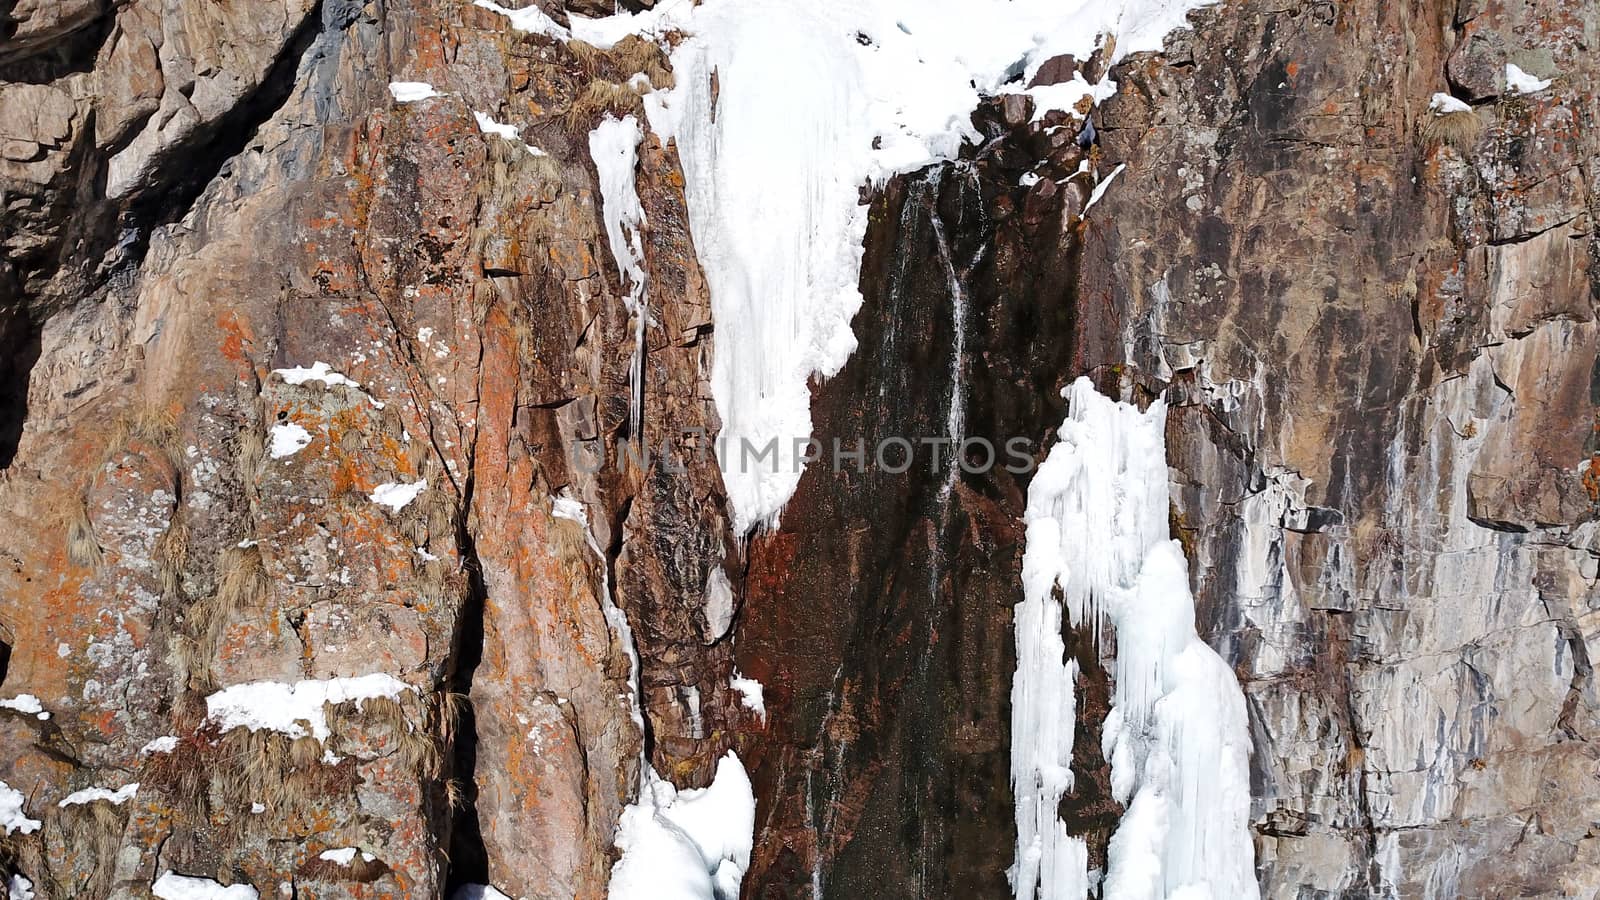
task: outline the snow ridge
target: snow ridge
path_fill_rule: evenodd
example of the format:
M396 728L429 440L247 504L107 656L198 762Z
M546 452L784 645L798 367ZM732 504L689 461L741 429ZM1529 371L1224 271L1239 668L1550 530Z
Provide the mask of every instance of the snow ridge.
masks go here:
M1024 599L1017 607L1018 667L1013 686L1013 778L1017 795L1018 857L1011 873L1017 898L1084 898L1090 886L1078 860L1082 847L1055 816L1056 803L1070 786L1073 663L1061 664L1060 614L1064 608L1075 626L1112 627L1116 635L1113 705L1103 727L1102 748L1111 765L1113 795L1128 808L1111 842L1102 893L1109 900L1157 900L1182 897L1254 900L1259 896L1248 824L1250 740L1244 698L1229 666L1197 636L1184 554L1169 534L1164 399L1144 411L1098 394L1088 379L1079 378L1066 393L1071 407L1056 444L1030 484L1023 569Z

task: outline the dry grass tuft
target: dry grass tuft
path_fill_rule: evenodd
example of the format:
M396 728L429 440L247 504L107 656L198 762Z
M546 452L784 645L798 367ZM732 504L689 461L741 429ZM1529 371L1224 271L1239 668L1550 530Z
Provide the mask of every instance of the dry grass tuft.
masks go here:
M211 779L216 733L209 726L200 730L180 732L178 741L173 751L166 753L154 753L146 757L140 774L141 790L147 787L159 790L175 801L175 805L187 812L187 817L194 821L202 818L208 801L208 789Z
M220 553L217 564L217 583L216 602L219 610L226 614L231 615L248 608L258 607L264 602L270 590L271 583L265 571L263 558L259 546L231 546Z
M360 710L363 720L372 725L387 729L391 734L398 735L409 730L409 725L403 705L399 701L392 698L380 696L362 701Z
M453 746L457 738L461 724L471 710L471 701L467 695L456 692L444 691L434 694L430 702L428 728L432 733L437 734L445 746Z
M453 542L456 532L457 500L448 482L434 486L430 482L430 489L423 491L408 509L414 515L412 536L417 546L427 546L432 539L442 539Z
M1476 144L1484 131L1484 122L1475 110L1464 110L1440 115L1428 114L1422 123L1421 134L1425 147L1430 149L1445 144L1462 152L1470 151Z
M182 460L177 416L173 408L148 403L133 410L126 411L113 422L109 433L103 462L115 461L121 454L135 450L135 445L142 444L155 454L145 453L148 458L163 458L174 471L180 469Z
M586 75L592 78L598 70L605 56L604 52L587 42L574 38L565 43L566 48L576 59L579 66Z
M568 130L575 133L588 132L607 112L620 118L632 114L642 116L643 107L638 93L625 84L602 80L591 82L567 110L565 121Z
M237 432L236 445L237 464L242 482L246 485L253 485L258 481L266 455L265 436L261 430L248 427Z
M397 754L403 766L428 781L438 778L442 771L443 757L438 744L432 736L418 729L411 729L400 735L398 741Z
M433 444L427 435L420 435L412 433L405 447L406 454L413 471L420 472L424 470L434 451Z
M322 744L316 737L306 735L297 738L292 741L289 752L290 763L295 770L308 770L320 764L325 756L325 752Z
M636 73L643 73L649 78L653 87L659 90L673 87L675 83L666 58L658 45L654 42L635 35L627 35L610 50L610 59L625 78Z
M96 827L99 831L108 833L121 831L123 825L122 806L105 800L96 800L86 805Z
M157 548L160 576L163 596L170 599L181 599L183 573L188 561L188 530L184 507L180 505L174 510L173 517Z
M427 609L436 609L452 605L467 593L468 587L466 575L451 568L444 558L426 563L422 569L418 595L419 604Z
M227 626L242 610L259 606L265 601L270 585L259 548L232 546L219 553L216 569L217 588L214 594L190 604L186 615L188 627L187 646L179 645L177 661L182 671L204 682L210 677L210 667Z
M465 808L465 788L460 780L452 778L445 784L445 801L451 810L459 811Z
M70 505L66 508L66 548L69 561L76 566L94 569L101 565L103 558L102 550L88 515L86 504L81 501Z

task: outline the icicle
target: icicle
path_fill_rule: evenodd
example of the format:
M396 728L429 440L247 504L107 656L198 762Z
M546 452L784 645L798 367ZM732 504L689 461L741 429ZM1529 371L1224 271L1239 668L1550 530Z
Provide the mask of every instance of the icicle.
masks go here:
M1016 606L1018 668L1013 687L1013 764L1019 840L1012 881L1018 898L1049 900L1086 896L1087 878L1066 878L1059 869L1076 849L1055 815L1056 803L1071 786L1070 771L1057 777L1051 766L1070 766L1073 664L1062 665L1061 608L1079 627L1110 624L1117 632L1113 706L1104 724L1102 749L1111 764L1113 795L1129 807L1111 841L1103 894L1106 900L1163 900L1182 896L1252 900L1258 896L1249 831L1248 722L1242 694L1228 666L1196 636L1185 559L1168 532L1168 495L1164 440L1165 404L1159 400L1146 411L1102 397L1085 378L1069 388L1070 411L1054 447L1030 484L1023 574L1024 600Z
M942 168L933 168L926 178L933 191L930 219L952 301L953 345L950 369L951 389L947 419L947 435L951 442L950 459L941 493L941 500L948 498L959 475L960 467L959 450L964 437L965 409L963 374L967 312L967 301L961 278L956 268L951 247L937 208L939 184Z

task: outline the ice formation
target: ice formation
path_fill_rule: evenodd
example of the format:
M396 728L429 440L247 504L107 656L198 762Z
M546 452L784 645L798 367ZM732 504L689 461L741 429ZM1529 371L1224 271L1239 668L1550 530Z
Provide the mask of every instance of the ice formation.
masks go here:
M800 4L769 0L666 0L647 12L592 19L571 15L571 34L604 49L628 34L687 34L670 55L677 87L647 96L651 127L663 139L675 139L685 176L691 227L711 295L717 342L711 381L723 429L717 445L737 531L775 524L800 479L805 441L811 436L810 379L836 374L856 347L850 323L862 300L858 286L867 214L861 189L955 155L975 136L968 119L982 96L1006 90L1030 90L1041 107L1106 96L1115 86L1105 81L1050 90L1024 88L1046 60L1064 53L1087 57L1107 34L1117 36L1113 56L1154 48L1199 3L1188 0L829 0Z
M639 437L643 397L643 363L648 312L643 248L640 231L646 221L635 183L637 147L643 135L634 116L618 119L608 116L590 133L589 146L599 179L602 215L613 259L626 284L625 307L634 320L635 342L631 365L630 435Z
M704 789L677 791L672 784L649 771L638 800L624 809L614 843L623 854L613 868L609 888L609 900L738 900L743 874L749 864L756 806L748 774L731 750L719 762L712 784Z
M1115 797L1128 808L1111 842L1103 889L1107 900L1154 900L1183 897L1249 900L1258 896L1249 831L1249 733L1244 698L1230 668L1196 634L1185 559L1169 533L1164 401L1158 400L1145 412L1102 396L1081 377L1068 391L1070 414L1029 488L1022 602L1016 607L1018 669L1013 684L1013 778L1017 801L1018 855L1012 874L1017 898L1083 898L1089 888L1082 842L1068 834L1054 811L1071 784L1074 663L1063 659L1062 617L1097 634L1107 625L1115 635L1114 695L1101 738Z

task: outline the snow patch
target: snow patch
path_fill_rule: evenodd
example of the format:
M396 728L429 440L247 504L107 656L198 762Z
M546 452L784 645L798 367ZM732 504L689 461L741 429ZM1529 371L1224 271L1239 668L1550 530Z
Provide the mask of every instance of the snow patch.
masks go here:
M369 496L372 502L387 507L393 512L399 512L412 502L427 486L426 478L412 483L386 483L376 486Z
M240 884L225 886L210 878L183 876L168 870L151 887L152 894L161 900L258 900L259 894L252 886Z
M347 847L336 849L326 850L319 854L319 859L333 862L340 865L347 866L351 865L358 852L365 862L371 862L377 859L374 855L355 847Z
M297 738L308 734L322 741L330 735L324 705L355 701L359 707L366 700L382 697L394 699L415 688L389 674L375 673L363 676L301 681L294 684L269 681L251 682L228 687L207 697L208 717L223 733L239 726L253 730L266 729Z
M297 423L289 422L273 425L269 431L269 453L272 459L281 459L294 455L310 443L312 438L309 432Z
M1552 82L1548 79L1540 79L1526 72L1518 66L1512 63L1507 63L1505 73L1507 88L1519 94L1529 94L1538 92L1549 88Z
M136 795L139 788L139 782L132 782L114 791L96 787L80 790L69 794L58 803L59 807L63 808L100 801L108 802L114 805L120 805Z
M742 676L736 669L730 680L731 687L740 693L742 706L758 714L764 723L766 720L766 711L764 701L764 687L758 680Z
M557 23L530 1L527 7L519 9L510 9L489 0L474 0L473 5L490 10L506 17L513 28L520 31L543 35L564 41L571 37L569 30Z
M41 721L50 719L51 714L43 708L41 701L34 695L24 693L10 699L0 701L0 708L10 709L23 714L33 715Z
M21 793L0 780L0 827L4 828L7 836L18 830L25 834L31 833L41 828L41 822L27 817L24 813L24 798Z
M12 874L8 880L7 885L10 900L34 900L35 896L32 882L24 876L19 874Z
M361 384L334 370L326 363L319 361L308 367L298 367L274 369L272 374L276 375L290 385L301 386L310 381L317 381L322 383L324 387L346 386L360 390Z
M1432 95L1429 106L1429 111L1437 116L1461 112L1470 112L1473 108L1467 103L1446 93L1440 92Z
M149 742L139 751L139 755L144 756L156 753L169 753L176 749L178 740L176 736L162 736L154 739Z
M1034 99L1034 108L1030 121L1034 123L1041 122L1050 111L1068 112L1075 119L1082 119L1083 115L1076 107L1086 96L1094 106L1114 95L1116 91L1116 83L1108 78L1095 83L1088 82L1081 73L1075 72L1071 80L1050 85L1043 85L1025 88L1007 85L1001 93L1022 93Z
M586 510L582 502L573 496L568 488L562 491L560 495L554 498L552 505L552 515L557 518L561 518L576 522L585 527L588 525Z
M498 122L486 114L480 111L475 111L474 115L481 132L487 134L493 134L501 137L509 141L518 141L519 129L515 126Z
M398 103L411 103L442 96L432 85L424 82L391 82L388 87L392 97Z
M614 844L623 853L611 871L609 900L737 900L744 872L749 863L755 819L755 802L749 777L735 754L730 750L719 762L712 784L708 788L680 791L648 769L639 799L623 810Z

